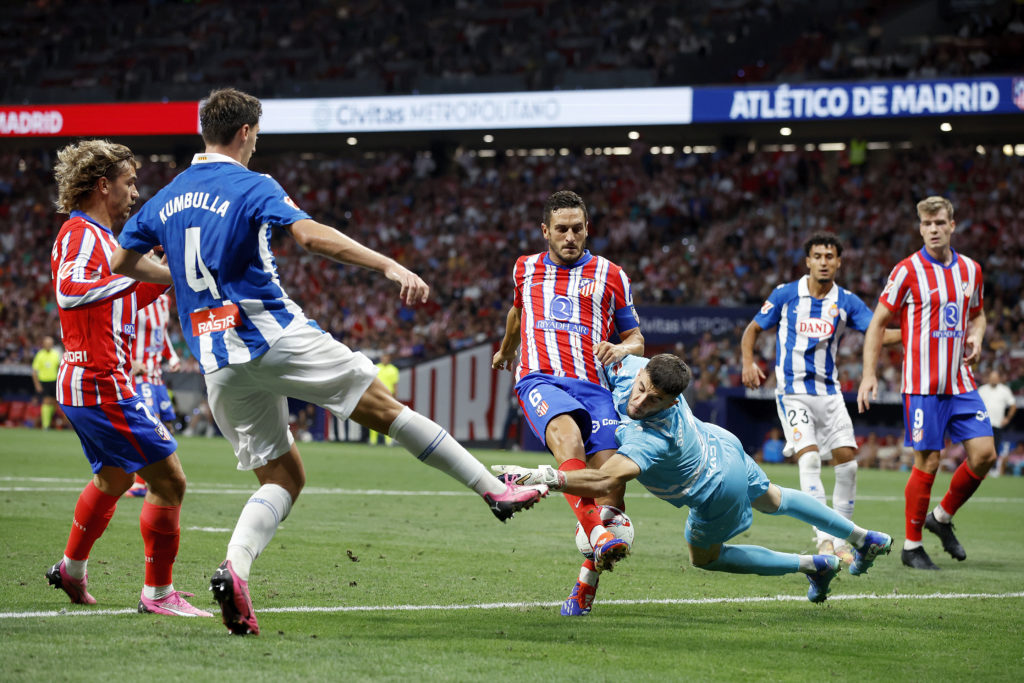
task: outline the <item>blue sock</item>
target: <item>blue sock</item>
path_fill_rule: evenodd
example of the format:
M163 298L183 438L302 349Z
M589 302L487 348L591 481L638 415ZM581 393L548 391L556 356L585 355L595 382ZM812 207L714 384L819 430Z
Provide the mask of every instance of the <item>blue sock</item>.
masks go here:
M780 487L781 501L778 511L769 514L790 516L817 527L840 539L846 539L854 532L854 524L834 510L816 500L802 491Z
M768 576L783 575L799 571L799 556L795 554L778 552L760 546L748 545L723 545L718 559L699 568L707 570L743 574L754 574Z

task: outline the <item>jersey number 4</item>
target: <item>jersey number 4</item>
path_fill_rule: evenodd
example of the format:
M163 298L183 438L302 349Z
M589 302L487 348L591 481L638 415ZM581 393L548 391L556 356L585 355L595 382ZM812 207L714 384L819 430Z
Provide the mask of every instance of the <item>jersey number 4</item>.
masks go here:
M193 291L198 292L209 290L211 295L216 299L222 299L215 280L202 258L200 247L200 227L190 227L185 230L184 249L184 264L187 283Z

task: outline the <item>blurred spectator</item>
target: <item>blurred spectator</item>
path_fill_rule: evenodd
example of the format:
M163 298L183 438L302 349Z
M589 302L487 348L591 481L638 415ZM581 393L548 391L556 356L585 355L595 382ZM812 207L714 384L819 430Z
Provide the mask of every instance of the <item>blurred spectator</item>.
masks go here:
M781 430L774 426L768 433L762 448L762 457L761 462L768 463L781 463L785 462L785 457L783 453L785 442L782 436Z

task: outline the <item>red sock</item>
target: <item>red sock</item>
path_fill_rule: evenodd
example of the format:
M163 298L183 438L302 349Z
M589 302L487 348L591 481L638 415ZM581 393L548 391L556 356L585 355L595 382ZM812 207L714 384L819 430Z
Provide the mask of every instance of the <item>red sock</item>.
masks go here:
M137 474L135 474L135 477L133 485L140 485L145 486L146 484L145 480L142 478Z
M172 584L172 568L179 548L180 530L179 524L180 506L156 506L144 500L140 517L140 528L144 543L146 564L145 569L145 586L164 586Z
M935 478L935 474L929 474L913 466L905 488L905 512L906 524L905 531L907 540L920 542L922 538L922 530L925 518L927 516L930 498L930 492Z
M984 477L978 475L970 469L965 460L954 472L949 488L941 502L943 508L951 517L969 499L978 488Z
M602 525L599 508L596 506L593 498L583 498L567 493L563 493L588 538L594 527ZM559 465L558 469L565 472L586 469L586 464L581 460L573 458L565 461Z
M74 511L73 522L64 554L72 560L87 560L92 547L98 538L102 535L114 513L119 497L103 494L91 480L85 487L80 495Z

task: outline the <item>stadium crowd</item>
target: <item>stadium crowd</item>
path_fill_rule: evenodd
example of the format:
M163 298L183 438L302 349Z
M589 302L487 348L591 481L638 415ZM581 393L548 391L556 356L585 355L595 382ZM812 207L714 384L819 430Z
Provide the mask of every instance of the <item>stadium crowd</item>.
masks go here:
M661 86L750 81L952 76L1013 71L1024 53L1024 7L1005 0L957 9L952 3L788 0L635 0L604 0L584 6L567 0L431 0L385 4L377 0L340 3L316 0L263 4L249 12L228 1L180 2L106 0L104 10L68 0L11 4L0 21L0 56L6 67L0 75L0 101L11 103L197 99L226 82L262 97L296 97Z
M511 268L518 254L541 250L539 206L552 188L573 187L589 201L593 228L588 247L622 265L632 277L636 303L722 306L759 305L774 286L804 274L802 242L811 231L832 230L847 244L838 281L873 306L893 264L920 246L913 206L918 197L943 193L954 201L958 226L954 246L984 264L988 326L983 366L1000 368L1018 391L1024 378L1024 303L1019 296L1024 270L1024 199L1010 189L1024 184L1022 159L963 147L899 149L870 153L861 164L851 164L846 152L779 151L654 154L639 144L631 155L482 156L465 150L448 163L437 163L426 151L343 158L312 155L254 157L253 168L274 174L304 209L371 247L388 253L420 273L435 289L430 304L403 307L387 281L304 254L290 238L280 237L275 245L282 282L313 318L342 341L375 357L386 350L405 360L429 358L500 336L511 295ZM43 151L0 154L0 283L6 294L0 306L0 363L29 363L44 334L58 335L48 256L60 218L54 213L50 155ZM694 364L697 398L709 398L719 386L739 386L739 327L734 335L707 336L681 350ZM145 161L139 171L139 189L144 201L180 170L172 163ZM842 346L844 388L853 390L860 374L860 335L849 335ZM883 357L883 389L898 391L900 357L898 350ZM760 352L767 368L774 357L774 335L762 335Z

